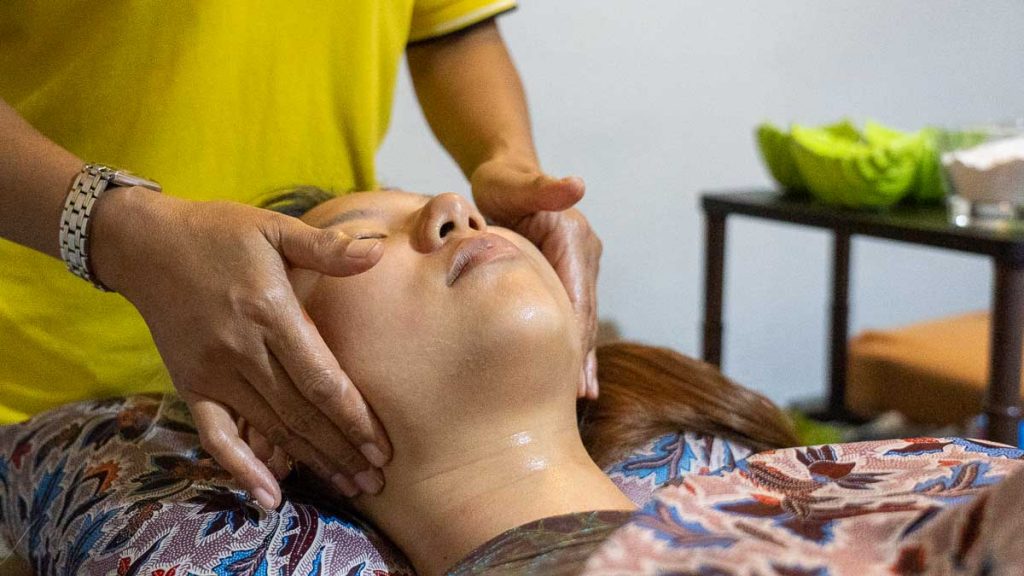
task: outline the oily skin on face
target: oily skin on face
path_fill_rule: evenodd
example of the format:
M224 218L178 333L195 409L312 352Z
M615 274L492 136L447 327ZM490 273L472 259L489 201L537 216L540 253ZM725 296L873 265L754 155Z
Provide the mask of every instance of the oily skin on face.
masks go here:
M355 505L399 545L422 574L439 573L491 537L535 519L578 511L633 508L588 456L580 440L575 416L576 384L582 361L577 324L565 289L544 257L525 239L507 230L489 226L470 204L454 193L431 197L401 192L356 193L325 202L303 217L311 225L338 229L357 238L380 238L385 250L377 265L359 276L338 279L294 269L290 275L297 294L327 343L385 427L394 448L394 457L384 469L386 482L380 495L359 497Z
M452 399L465 399L463 408L485 419L506 409L491 402L505 399L502 394L483 388L477 377L505 366L521 368L527 354L531 363L575 365L578 354L568 349L578 340L569 300L553 269L531 243L508 230L489 226L469 203L453 193L432 197L391 191L350 194L327 202L310 211L304 219L312 225L338 229L357 238L379 238L384 245L384 254L374 269L350 278L337 278L296 271L292 278L298 294L331 350L379 416L390 437L409 425L420 437L426 425L442 429L466 418L466 413L452 413ZM492 233L500 244L499 256L467 268L451 283L452 264L459 258L460 241L477 238Z

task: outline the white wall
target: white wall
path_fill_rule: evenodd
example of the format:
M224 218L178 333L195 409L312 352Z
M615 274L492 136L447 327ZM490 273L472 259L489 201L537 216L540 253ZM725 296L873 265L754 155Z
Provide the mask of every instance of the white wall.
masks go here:
M589 188L581 206L606 244L599 290L601 316L618 324L625 337L673 347L699 356L703 281L703 222L698 206L699 192L770 184L753 147L752 128L760 121L824 123L848 116L858 121L871 118L909 130L928 124L963 125L1024 115L1024 0L951 1L943 0L824 2L820 0L752 1L725 0L703 1L521 0L521 9L500 21L530 98L537 144L546 169L557 175L580 174ZM725 372L778 401L824 393L830 241L823 232L736 218L729 227L726 281ZM863 239L853 244L852 329L895 325L941 314L986 307L991 291L990 264L982 258ZM382 180L414 190L467 192L467 184L430 135L417 108L407 77L402 77L390 135L379 156Z

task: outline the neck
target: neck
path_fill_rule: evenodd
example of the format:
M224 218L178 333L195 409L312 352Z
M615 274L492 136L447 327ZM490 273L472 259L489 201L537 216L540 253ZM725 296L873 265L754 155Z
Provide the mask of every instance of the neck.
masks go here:
M534 520L568 513L598 510L632 510L634 506L593 462L583 447L574 418L562 419L549 418L529 423L494 423L489 430L477 431L434 456L429 464L425 464L421 455L404 455L396 449L394 460L385 470L387 485L379 496L361 498L359 506L407 555L419 574L440 574L474 549L501 533Z

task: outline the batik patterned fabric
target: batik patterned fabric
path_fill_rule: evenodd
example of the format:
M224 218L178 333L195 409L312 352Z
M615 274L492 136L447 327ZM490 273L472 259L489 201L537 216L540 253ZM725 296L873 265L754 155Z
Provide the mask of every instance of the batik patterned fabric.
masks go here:
M268 511L251 502L200 447L185 406L174 397L137 396L125 399L71 405L40 415L26 423L0 428L0 540L7 539L39 576L80 574L185 576L192 575L359 575L414 574L395 548L353 514L323 505L322 501L291 490L279 509Z
M663 486L676 484L686 475L718 475L731 471L753 452L746 446L721 438L693 432L682 432L663 436L637 448L618 462L606 468L605 471L617 486L641 508L646 504L657 489Z
M541 519L505 532L478 548L449 571L448 576L517 576L521 575L542 576L576 576L591 554L611 533L630 519L634 512L627 511L594 511L568 514Z
M404 557L391 543L351 512L330 505L293 484L286 485L284 504L269 512L252 502L202 450L184 404L176 397L140 396L75 404L38 415L30 421L0 428L0 562L10 551L30 560L36 574L92 574L185 576L191 574L242 575L339 574L361 576L413 573ZM693 433L678 433L653 440L609 468L610 477L633 499L643 505L657 487L688 474L730 470L748 451L722 440Z
M917 438L765 451L737 463L734 469L715 476L688 475L661 489L639 514L609 538L587 564L586 575L661 574L865 576L879 574L1020 574L1024 563L1024 518L1019 504L1024 500L1024 451L986 442L957 439Z

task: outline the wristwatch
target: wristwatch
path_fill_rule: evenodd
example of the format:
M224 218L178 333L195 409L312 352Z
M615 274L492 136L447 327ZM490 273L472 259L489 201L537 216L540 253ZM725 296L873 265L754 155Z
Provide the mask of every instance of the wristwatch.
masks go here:
M111 291L96 278L92 271L89 261L89 222L95 203L105 190L111 187L126 187L139 186L158 192L162 191L161 186L157 183L122 170L99 164L86 164L76 177L67 196L61 216L59 239L61 256L69 271L89 282L102 291Z

